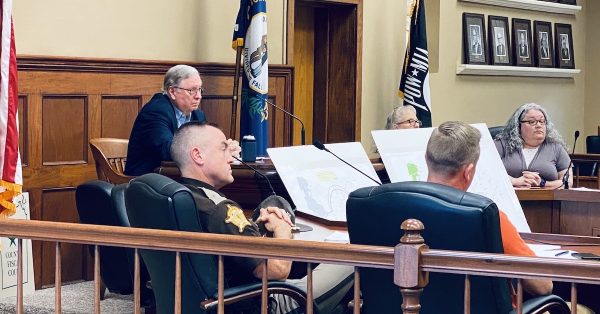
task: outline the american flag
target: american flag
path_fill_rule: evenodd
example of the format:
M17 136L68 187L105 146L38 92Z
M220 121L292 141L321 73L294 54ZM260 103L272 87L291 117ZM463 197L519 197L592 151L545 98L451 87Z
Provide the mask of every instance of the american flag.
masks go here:
M21 162L19 152L19 135L17 110L18 104L18 87L16 55L12 17L12 0L2 0L0 4L2 10L2 14L0 24L1 40L0 49L0 176L0 217L12 216L15 212L15 206L12 202L12 198L21 193L22 187L22 175Z

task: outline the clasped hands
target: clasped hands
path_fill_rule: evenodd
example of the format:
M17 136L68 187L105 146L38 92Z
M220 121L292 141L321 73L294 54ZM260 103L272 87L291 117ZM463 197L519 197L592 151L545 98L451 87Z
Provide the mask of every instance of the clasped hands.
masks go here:
M269 232L273 233L273 237L279 238L286 237L291 238L291 229L293 224L288 215L284 210L277 207L269 207L260 209L260 214L255 221L258 225L263 224L265 229Z
M542 179L539 174L538 172L527 171L523 171L521 177L517 178L516 177L516 181L514 185L516 187L539 187Z

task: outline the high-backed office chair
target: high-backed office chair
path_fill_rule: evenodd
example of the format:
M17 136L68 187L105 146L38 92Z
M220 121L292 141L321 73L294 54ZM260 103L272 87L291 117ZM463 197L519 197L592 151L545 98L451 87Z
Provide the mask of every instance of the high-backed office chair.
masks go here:
M600 135L590 135L592 136L587 136L586 141L586 152L589 154L600 154ZM593 162L591 171L589 172L591 176L597 176L598 174L598 170L599 168L598 163L594 163Z
M347 202L347 224L351 243L384 246L396 246L402 234L400 227L402 222L410 218L418 219L424 223L425 228L423 235L426 244L433 249L440 249L495 253L503 253L498 210L494 202L482 196L461 191L447 186L424 182L398 182L375 187L361 188L351 193ZM361 289L363 300L363 313L401 313L402 296L393 281L393 270L369 269L361 269ZM463 313L464 276L438 273L430 273L430 279L421 296L422 313ZM471 276L471 313L509 313L512 308L509 287L505 278ZM535 297L524 304L525 313L553 306L568 313L568 308L562 299L556 296Z
M78 186L76 190L76 200L77 208L81 222L88 224L129 227L129 223L125 209L124 196L125 185L114 186L104 181L94 180ZM126 295L133 293L134 271L134 254L132 249L117 247L100 246L100 269L102 282L104 286L101 290L101 299L104 299L106 289L114 293ZM142 305L152 305L152 291L145 287L149 279L149 275L142 262L140 269L140 274ZM93 246L89 246L91 255L94 256Z
M150 173L138 177L132 180L126 190L125 197L129 221L133 227L196 232L204 232L193 197L189 189L169 178L158 174ZM181 307L182 313L196 313L208 311L215 308L217 304L217 272L218 268L216 256L200 254L193 254L181 253ZM141 250L141 255L150 273L152 285L156 300L157 313L172 313L174 308L175 256L174 252L150 250ZM225 304L233 303L235 298L244 299L260 296L261 283L257 282L245 285L230 287L225 282ZM285 282L270 282L269 287L270 292L277 288L277 293L292 295L300 305L306 304L305 292ZM232 313L239 310L239 302L226 309L226 313Z
M96 138L90 140L90 146L95 163L97 175L98 179L104 181L115 184L127 183L134 177L124 175L124 171L125 167L127 154L128 140L124 139L108 138Z
M497 135L503 131L505 127L506 126L495 126L493 127L489 127L488 129L493 140L496 136Z

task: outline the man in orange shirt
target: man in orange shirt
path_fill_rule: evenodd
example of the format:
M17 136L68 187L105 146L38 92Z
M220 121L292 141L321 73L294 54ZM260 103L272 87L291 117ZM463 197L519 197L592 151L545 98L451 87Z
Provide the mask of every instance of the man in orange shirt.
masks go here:
M477 162L480 154L479 144L481 135L477 129L463 122L449 121L441 124L438 128L434 129L428 143L425 157L428 168L428 177L426 181L450 186L463 191L467 191L475 175ZM528 247L506 215L503 211L499 211L501 235L505 254L527 256L535 256L534 252ZM542 280L522 279L524 290L533 295L546 295L552 293L553 285L552 280Z

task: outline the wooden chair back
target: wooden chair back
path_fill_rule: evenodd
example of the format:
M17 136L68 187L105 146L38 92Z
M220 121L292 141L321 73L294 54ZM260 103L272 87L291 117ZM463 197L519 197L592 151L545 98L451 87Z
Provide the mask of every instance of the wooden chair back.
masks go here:
M110 138L96 138L90 140L90 146L95 163L98 179L104 181L114 184L128 183L134 177L125 175L124 174L127 156L128 140L124 139Z

